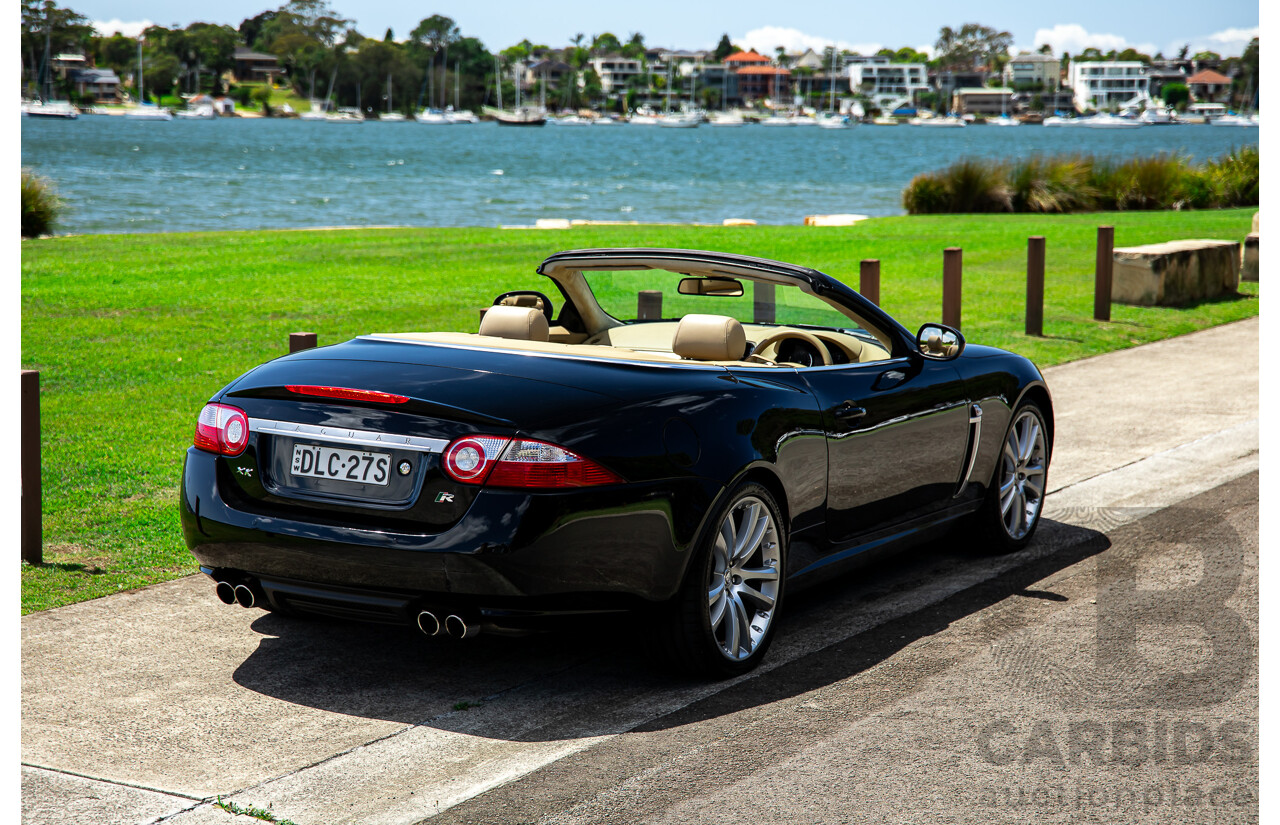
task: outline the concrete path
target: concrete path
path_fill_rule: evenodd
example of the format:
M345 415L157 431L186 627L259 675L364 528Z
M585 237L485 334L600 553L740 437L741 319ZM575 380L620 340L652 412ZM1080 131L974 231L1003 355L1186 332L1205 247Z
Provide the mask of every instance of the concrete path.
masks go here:
M781 667L1029 564L1058 557L1108 531L1257 469L1258 323L1255 319L1047 370L1058 423L1046 524L1031 549L1014 557L979 559L933 550L794 602L764 670L744 679L711 685L678 682L650 672L612 627L592 627L577 635L510 640L484 636L466 645L436 644L406 630L287 620L221 605L200 575L23 618L23 818L26 823L231 822L234 818L207 802L219 794L242 806L261 806L300 824L415 822L715 695L727 695Z

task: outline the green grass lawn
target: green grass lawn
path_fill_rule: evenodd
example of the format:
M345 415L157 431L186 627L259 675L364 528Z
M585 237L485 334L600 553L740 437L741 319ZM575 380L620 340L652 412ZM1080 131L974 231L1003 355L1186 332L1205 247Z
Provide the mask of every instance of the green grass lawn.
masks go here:
M942 248L964 247L964 332L969 340L1013 349L1047 366L1256 315L1257 284L1245 284L1243 296L1178 309L1114 306L1110 324L1091 320L1095 226L1110 222L1120 246L1184 238L1244 239L1254 210L1058 216L942 216L875 219L850 228L758 227L593 227L559 231L506 231L487 228L252 232L86 236L27 241L22 246L22 367L42 371L45 565L22 567L23 613L43 609L181 576L197 569L181 541L176 502L182 459L202 403L241 372L286 351L289 331L315 331L324 345L373 331L476 330L477 309L508 289L544 287L534 268L545 255L564 248L648 245L710 249L764 256L813 266L856 286L859 259L882 259L882 305L909 328L940 317ZM1045 338L1023 336L1026 237L1034 233L1047 236Z

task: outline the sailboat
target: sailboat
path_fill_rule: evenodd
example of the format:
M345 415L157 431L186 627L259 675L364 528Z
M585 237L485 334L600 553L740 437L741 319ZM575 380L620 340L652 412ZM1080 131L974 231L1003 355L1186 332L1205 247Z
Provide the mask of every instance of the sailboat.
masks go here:
M544 126L547 121L544 111L540 111L530 107L522 107L520 101L520 83L517 75L515 86L517 96L516 107L514 111L507 111L502 107L501 92L501 78L497 63L497 58L495 55L495 81L498 86L498 108L483 106L484 113L494 118L501 126Z
M848 115L840 116L836 110L836 104L835 61L836 49L833 44L832 48L828 79L829 85L829 111L824 117L818 119L818 125L825 129L849 129L855 124Z
M478 123L479 119L474 113L469 110L464 110L460 108L460 63L455 63L455 98L453 106L445 113L452 124L471 124Z
M998 126L1020 126L1021 122L1011 117L1007 112L1007 101L1008 97L1002 93L1001 96L1001 104L1002 108L1001 115L998 119L989 120L987 123Z
M125 114L125 119L138 120L155 120L170 121L174 118L169 110L154 104L145 103L142 52L142 39L138 40L138 53L139 73L138 77L139 105Z
M402 122L406 121L405 115L401 113L392 111L392 76L389 72L387 79L387 111L378 118L382 121L391 122Z

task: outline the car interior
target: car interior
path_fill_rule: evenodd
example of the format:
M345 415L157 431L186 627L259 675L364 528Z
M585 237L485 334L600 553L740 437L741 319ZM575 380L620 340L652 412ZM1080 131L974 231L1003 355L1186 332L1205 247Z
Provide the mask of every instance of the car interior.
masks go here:
M688 313L677 319L619 321L603 311L585 284L555 280L566 300L557 320L551 299L543 293L527 290L502 293L484 310L476 334L444 332L398 334L390 337L427 342L655 362L778 367L813 367L871 362L890 358L888 347L867 331L857 335L849 331L787 324L744 323L726 314ZM680 284L681 294L714 294L697 291L698 283L685 293L686 284L696 279L687 279Z

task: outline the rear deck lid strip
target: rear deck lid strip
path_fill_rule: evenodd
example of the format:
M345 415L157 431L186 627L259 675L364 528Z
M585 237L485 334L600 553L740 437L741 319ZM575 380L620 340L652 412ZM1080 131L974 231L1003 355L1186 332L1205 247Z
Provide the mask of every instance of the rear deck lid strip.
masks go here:
M328 426L313 425L259 418L249 418L249 432L298 438L334 443L387 447L426 453L441 453L450 441L442 439Z

